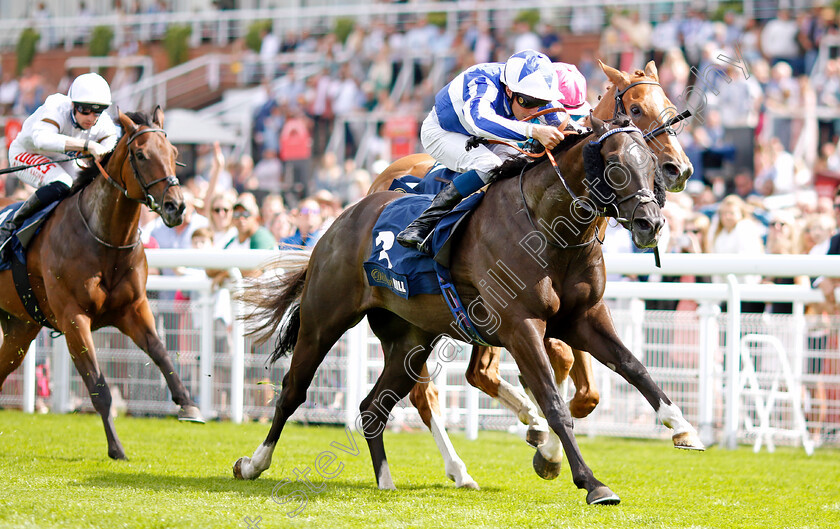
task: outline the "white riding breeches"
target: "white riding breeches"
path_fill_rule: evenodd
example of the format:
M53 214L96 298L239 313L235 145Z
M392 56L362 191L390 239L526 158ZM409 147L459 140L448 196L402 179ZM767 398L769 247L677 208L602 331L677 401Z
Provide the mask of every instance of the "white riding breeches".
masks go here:
M16 174L20 180L29 185L38 188L56 181L61 181L69 187L73 184L74 178L79 169L75 160L61 163L51 163L20 170ZM27 152L19 149L13 144L9 150L10 167L15 167L41 163L59 159L65 159L69 156L64 153L57 153L49 155Z
M440 125L434 107L424 121L421 128L421 143L428 154L451 170L461 173L474 169L486 184L489 172L501 165L508 154L516 154L515 150L503 145L480 145L468 151L465 146L469 136L460 133L444 130Z

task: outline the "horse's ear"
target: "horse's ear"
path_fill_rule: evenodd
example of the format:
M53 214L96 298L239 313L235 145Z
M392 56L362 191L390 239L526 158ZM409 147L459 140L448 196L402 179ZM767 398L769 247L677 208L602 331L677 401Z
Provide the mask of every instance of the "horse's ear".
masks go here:
M591 126L596 135L600 136L607 132L607 129L605 123L594 115L595 114L590 113L589 117Z
M653 59L646 64L645 69L645 74L659 83L658 71Z
M118 118L125 133L126 134L131 135L137 130L138 126L125 114L120 110L118 110Z
M603 63L602 61L598 60L598 64L611 83L617 86L621 85L625 85L629 84L629 79L626 74Z
M159 128L163 128L164 122L164 112L158 104L153 112L152 116L152 120L155 125Z

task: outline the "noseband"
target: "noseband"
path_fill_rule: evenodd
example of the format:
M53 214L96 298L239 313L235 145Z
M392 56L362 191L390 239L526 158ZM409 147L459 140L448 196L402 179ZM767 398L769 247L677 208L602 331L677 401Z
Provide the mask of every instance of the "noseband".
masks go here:
M181 186L175 175L169 175L146 183L136 166L136 161L130 146L134 140L142 134L154 132L159 132L166 136L165 130L161 128L146 128L137 131L132 134L127 141L126 147L128 152L127 157L135 178L140 186L144 195L143 199L138 199L129 195L127 187L111 178L96 159L95 162L106 181L118 189L128 198L145 205L153 212L158 212L161 206L156 201L149 191L151 187L158 183L165 181L167 185L161 196L165 197L169 189L174 186Z
M672 126L686 119L692 115L690 110L686 110L681 113L668 119L657 127L643 134L643 139L647 141L665 132L672 136L676 136L676 131L673 130ZM613 118L614 120L621 114L629 115L626 110L623 100L623 96L633 87L646 84L658 86L662 88L659 82L645 80L632 83L622 90L618 90L616 85L615 97L615 108Z
M593 182L592 178L604 178L609 188L608 192L614 196L614 200L603 204L605 208L601 209L593 207L592 200L577 200L576 205L596 216L614 218L632 232L632 224L639 206L656 201L655 193L650 189L643 188L627 196L620 198L608 181L601 151L605 140L616 133L641 134L640 129L633 125L609 130L585 147L585 151L589 149L596 151L598 159L601 163L595 163L594 156L584 156L584 163L587 184L590 188L590 198L597 187L597 181ZM629 218L621 217L619 209L620 205L634 198L638 200ZM651 157L656 168L656 160L646 144L642 143L643 148ZM596 193L595 194L598 199L606 198ZM608 195L604 191L601 195Z

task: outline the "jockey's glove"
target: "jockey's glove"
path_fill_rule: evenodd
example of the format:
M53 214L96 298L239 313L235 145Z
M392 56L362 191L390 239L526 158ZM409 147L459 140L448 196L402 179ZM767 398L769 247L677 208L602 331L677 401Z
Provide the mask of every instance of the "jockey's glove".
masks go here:
M95 159L99 159L109 152L109 149L97 142L91 141L87 144L86 151L93 155Z

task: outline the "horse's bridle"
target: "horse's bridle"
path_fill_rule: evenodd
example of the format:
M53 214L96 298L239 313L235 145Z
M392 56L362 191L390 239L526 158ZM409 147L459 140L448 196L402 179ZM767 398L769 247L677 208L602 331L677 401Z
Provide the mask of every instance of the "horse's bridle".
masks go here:
M673 116L657 127L647 132L643 133L643 139L647 141L665 132L675 137L676 133L672 126L686 119L692 115L690 110L686 110L679 114ZM631 115L626 110L623 100L623 96L633 87L646 84L655 85L662 88L660 83L653 81L644 80L642 81L637 81L620 90L616 87L614 98L615 104L613 119L617 118L619 114Z
M136 162L133 153L130 148L133 141L142 134L154 132L159 132L166 136L165 130L161 128L146 128L135 131L127 140L126 147L128 153L126 156L132 169L135 178L143 191L144 197L140 199L130 196L126 185L111 178L97 160L94 160L101 173L109 183L118 189L128 198L145 205L153 212L158 212L161 206L156 201L149 191L151 187L160 182L166 181L167 185L161 196L164 197L170 188L174 186L180 186L180 183L175 175L171 174L147 183L142 177L136 166Z
M551 164L560 181L571 198L574 206L583 209L588 213L596 217L614 218L625 226L629 225L632 233L632 223L639 206L656 200L655 195L651 189L641 189L632 194L609 203L615 213L609 212L605 209L601 210L594 206L588 197L581 197L576 194L567 183L552 156ZM618 127L607 131L596 140L589 143L602 147L605 140L616 133L643 133L635 124L630 126ZM534 223L529 210L523 188L523 174L527 166L523 166L519 176L520 193L522 198L525 212L529 222L535 230L540 231ZM547 242L553 246L568 249L584 247L596 241L603 243L603 238L599 239L597 232L591 240L573 245L553 243L550 238L546 237ZM625 202L638 197L638 201L631 214L629 219L620 217L619 206ZM643 145L655 160L656 159L644 143Z
M107 173L98 160L94 158L95 163L105 180L123 193L126 198L145 205L153 212L157 212L161 208L150 194L149 189L156 184L163 181L168 183L162 195L163 198L172 186L180 186L180 183L174 175L168 175L148 183L145 182L136 166L134 156L130 148L131 143L140 135L152 132L160 132L166 136L165 130L160 128L146 128L134 132L127 141L126 148L128 152L127 157L135 177L144 194L144 198L140 199L130 196L127 187L124 183L117 182ZM92 237L101 244L112 249L123 250L134 249L141 241L139 230L136 241L127 245L114 245L102 239L94 233L81 210L81 197L83 193L77 193L77 208L83 224Z

